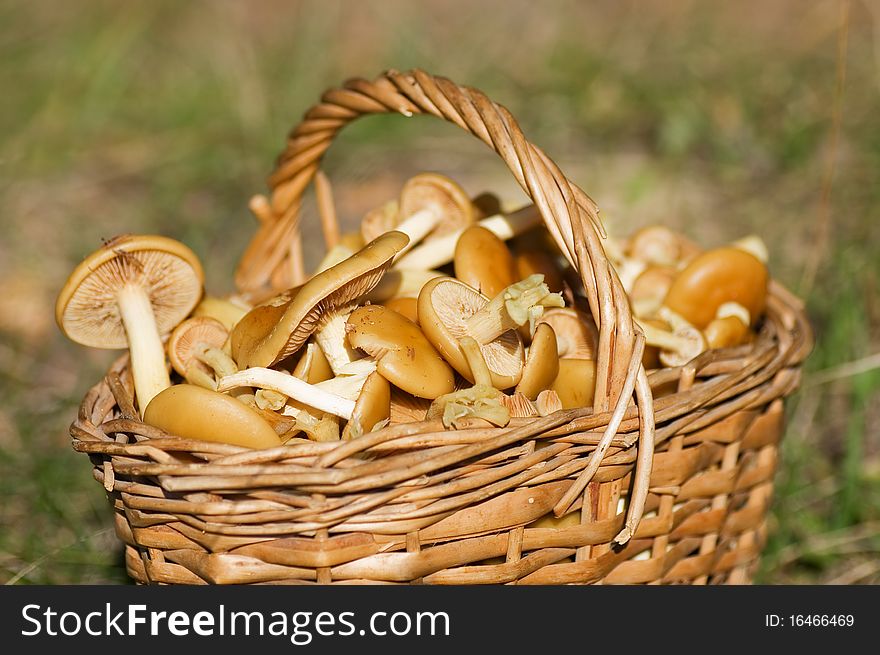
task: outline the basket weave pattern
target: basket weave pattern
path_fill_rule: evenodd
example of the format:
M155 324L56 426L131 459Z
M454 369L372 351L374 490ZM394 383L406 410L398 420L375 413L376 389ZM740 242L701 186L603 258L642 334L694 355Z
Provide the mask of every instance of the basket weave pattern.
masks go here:
M751 580L763 546L783 423L783 399L798 387L801 364L812 347L812 334L799 300L772 281L766 315L757 338L747 346L706 352L684 366L646 372L640 363L645 338L633 325L628 299L602 248L597 206L540 149L526 141L512 115L478 91L417 70L404 74L391 71L372 81L354 80L325 93L293 131L270 179L271 197L253 208L262 222L235 272L239 291L257 296L300 284L303 276L299 223L301 198L337 132L357 117L374 113L430 114L452 122L493 148L537 207L560 250L578 271L600 334L594 407L559 411L542 418L514 419L503 429L476 420L462 430L446 431L439 421L393 425L346 442L297 444L261 451L172 437L138 420L127 357L117 360L103 380L88 392L70 429L74 448L91 456L94 474L113 500L118 537L126 544L126 569L139 583L417 583L434 584L693 583L745 583ZM552 512L577 514L579 521L560 528L529 526Z

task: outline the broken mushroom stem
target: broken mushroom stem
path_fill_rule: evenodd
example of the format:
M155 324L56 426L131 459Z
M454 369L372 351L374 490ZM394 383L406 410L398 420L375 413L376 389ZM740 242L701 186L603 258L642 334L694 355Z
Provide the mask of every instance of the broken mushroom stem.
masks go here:
M218 380L217 391L224 392L239 387L251 387L270 390L284 395L305 405L347 420L351 417L355 404L353 400L339 395L325 385L330 381L313 385L284 372L262 367L252 367Z
M469 318L466 322L469 334L480 344L487 344L506 332L529 324L530 332L534 331L535 323L543 313L545 307L564 307L564 301L559 293L551 293L543 280L543 274L534 274L507 287L493 298L481 309Z

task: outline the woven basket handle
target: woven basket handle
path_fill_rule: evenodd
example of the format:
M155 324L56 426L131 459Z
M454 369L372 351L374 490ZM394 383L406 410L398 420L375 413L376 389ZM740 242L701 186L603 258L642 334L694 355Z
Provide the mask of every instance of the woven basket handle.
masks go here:
M535 204L561 252L567 257L582 279L599 335L594 411L606 411L616 403L637 352L629 301L601 246L602 230L595 202L566 178L546 153L526 140L517 122L506 109L490 100L481 91L417 70L404 73L389 70L374 80L351 79L340 87L326 91L288 136L287 144L269 178L270 197L255 196L250 205L262 224L240 260L235 281L240 291L290 287L302 281L289 273L302 258L298 224L303 193L318 171L320 161L339 130L358 117L371 114L398 113L408 117L418 114L429 114L447 120L483 141L504 160L514 177Z

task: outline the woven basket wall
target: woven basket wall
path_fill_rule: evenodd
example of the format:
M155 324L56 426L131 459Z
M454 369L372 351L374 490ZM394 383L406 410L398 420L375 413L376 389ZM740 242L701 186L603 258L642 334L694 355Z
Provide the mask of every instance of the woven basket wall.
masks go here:
M95 478L105 486L114 507L117 535L125 543L127 571L137 583L296 583L553 584L576 583L747 583L752 579L764 542L783 425L783 399L798 387L801 364L812 348L812 334L800 302L774 281L758 337L747 346L706 352L683 367L646 372L640 361L645 337L634 328L628 300L604 253L596 206L540 149L526 141L511 114L478 91L417 70L404 74L389 71L373 81L353 80L324 94L292 133L269 181L273 192L267 201L254 207L262 221L237 270L236 283L242 294L261 295L301 283L300 200L336 133L355 118L373 113L430 114L457 124L495 150L540 211L553 238L580 275L600 334L594 406L560 411L542 418L514 419L503 429L478 421L462 430L444 430L439 421L394 425L347 442L294 444L263 451L176 438L139 421L126 357L120 359L84 399L71 431L73 449L90 455ZM579 517L564 528L528 527L553 511Z

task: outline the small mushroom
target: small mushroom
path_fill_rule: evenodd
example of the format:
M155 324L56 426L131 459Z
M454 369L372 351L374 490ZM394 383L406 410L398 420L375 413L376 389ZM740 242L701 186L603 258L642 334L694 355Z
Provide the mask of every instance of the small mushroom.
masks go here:
M650 225L641 228L632 234L627 243L627 253L629 257L647 265L675 267L682 255L679 237L668 227L661 225Z
M250 448L260 449L279 446L282 442L275 430L259 413L228 395L190 384L178 384L167 388L157 394L146 407L143 418L145 423L159 428L173 435L191 439L232 444Z
M707 349L706 341L702 333L697 328L682 321L672 324L673 331L668 331L661 329L650 323L636 318L635 321L645 334L646 344L660 348L659 359L664 366L674 367L684 365Z
M544 280L551 292L561 293L565 287L564 267L560 263L558 256L547 250L535 247L530 247L517 251L514 256L517 279L524 279L534 274L540 274L544 276Z
M453 261L455 277L491 298L519 279L513 257L505 242L487 229L478 225L474 225L464 230L456 243Z
M222 350L229 336L228 330L221 322L208 316L194 316L180 323L170 334L166 347L170 362L174 370L189 383L203 386L212 390L216 388L216 379L233 373L238 370L234 360Z
M429 270L389 269L383 276L377 285L360 299L362 303L382 303L393 298L417 298L423 286L432 279L439 277L443 277L447 275L439 271Z
M431 403L431 400L416 397L396 388L392 387L391 395L390 416L390 423L395 424L416 422L420 422L424 420Z
M399 231L409 236L409 241L399 255L429 237L439 237L474 223L473 206L470 199L461 187L449 177L435 173L423 173L410 178L404 185L394 213L395 205L389 202L377 212L370 212L362 223L362 234L366 242L389 230Z
M377 371L395 386L418 397L432 399L454 390L454 373L416 324L396 312L379 305L367 305L358 308L349 315L345 328L348 341L351 346L362 350L375 360Z
M749 313L753 327L765 309L769 277L766 265L752 254L740 248L725 246L706 251L692 259L688 265L677 274L662 304L701 331L714 319L720 305L729 302L734 302L744 307Z
M408 252L397 259L394 264L395 268L423 270L439 268L453 261L456 244L465 228L460 229L442 236L437 236L414 247ZM541 214L535 205L531 204L509 214L500 214L479 220L475 224L487 229L503 240L506 241L540 224Z
M556 393L562 409L568 409L592 406L595 388L596 364L594 360L584 359L560 358L559 363L559 371L550 389Z
M374 371L366 379L356 401L351 419L347 423L340 437L344 440L356 438L374 430L390 421L391 405L391 385L378 371Z
M203 295L203 269L196 255L181 242L161 236L126 236L116 237L90 255L74 270L59 294L55 309L56 320L62 331L75 342L95 348L129 349L137 403L142 414L152 398L162 390L171 386L162 338L190 314Z
M562 403L557 392L551 388L540 392L535 403L539 416L547 416L555 412L563 409Z
M478 220L501 214L503 210L501 200L495 193L486 191L479 194L471 199L475 219Z
M535 400L540 392L551 387L559 372L559 360L556 335L549 323L538 323L529 348L521 379L516 388L516 392L523 395L530 400Z
M709 349L715 349L736 346L747 342L751 338L750 319L747 309L736 303L725 303L719 307L715 317L703 331Z
M419 319L422 332L443 358L462 376L473 384L474 375L462 350L459 341L462 337L471 336L467 323L468 319L488 304L489 299L468 285L452 277L440 277L426 283L419 297ZM499 390L515 386L521 377L524 356L522 340L516 330L511 330L480 346L483 357L491 373L492 385Z
M232 338L235 358L241 368L268 367L298 351L313 333L335 374L341 374L346 367L361 356L346 345L344 328L347 317L357 304L357 299L376 286L396 254L409 240L404 233L393 231L384 234L347 259L313 277L299 288L295 294L281 294L274 309L278 320L249 322L246 315L233 332ZM238 339L239 348L235 352L236 333L242 325L246 325L247 334Z
M227 331L231 331L235 324L253 307L242 299L234 297L228 297L224 298L210 295L205 295L192 312L192 316L204 316L216 319L225 327Z
M654 314L662 304L676 276L676 269L669 266L657 265L649 265L634 280L628 293L632 309L636 316L648 316Z
M598 346L598 330L592 318L587 314L571 307L553 308L546 310L538 320L537 325L545 323L552 328L556 338L558 355L561 358L588 359L595 360Z

